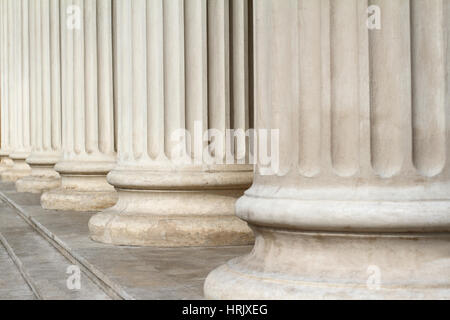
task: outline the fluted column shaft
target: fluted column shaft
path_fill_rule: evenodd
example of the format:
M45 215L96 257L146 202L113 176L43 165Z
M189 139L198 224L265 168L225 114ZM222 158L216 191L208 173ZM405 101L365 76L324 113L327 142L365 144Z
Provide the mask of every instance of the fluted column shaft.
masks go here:
M8 9L9 25L12 29L9 33L10 44L8 72L10 76L8 81L10 82L9 95L11 118L11 152L9 156L14 162L13 168L2 173L2 180L7 181L15 181L31 173L30 167L25 161L31 151L30 128L30 95L29 62L30 58L29 45L29 0L8 1Z
M61 56L62 66L61 70L62 106L62 141L63 157L55 166L56 171L61 175L62 179L60 188L44 193L41 199L41 204L46 208L85 211L102 209L113 205L116 201L116 195L113 187L106 182L106 175L112 168L115 162L114 121L112 55L112 0L65 0L60 2L61 32ZM68 14L70 23L66 23ZM77 23L77 19L81 19L81 23Z
M225 129L249 129L247 33L248 14L247 1L165 0L115 0L116 18L116 74L119 127L118 164L108 175L108 180L120 194L117 205L94 216L89 223L92 239L104 242L125 245L188 246L201 245L225 245L251 243L251 232L244 223L234 216L234 202L252 182L251 166L243 164L205 164L200 154L208 145L206 139L216 140L218 154L225 154L225 138L208 136L207 128L225 133ZM229 18L232 9L241 15L235 21ZM242 78L229 76L232 71L245 74ZM229 43L232 22L233 37L233 47ZM245 141L239 141L239 149L245 149ZM235 99L231 91L231 87L237 94Z
M1 128L0 135L0 173L12 167L13 163L8 154L11 152L11 121L9 89L10 88L9 67L9 47L11 26L8 17L8 0L0 0L0 13L1 17L0 32L0 67L1 71L0 88L1 98L0 115L1 122L0 124Z
M31 175L16 181L16 187L19 192L30 192L37 193L58 187L60 183L59 174L52 168L61 156L61 114L60 59L60 42L59 1L55 0L30 1L29 13L30 21L30 63L30 98L32 145L32 151L26 161L32 168Z
M279 129L279 169L270 174L262 164L257 166L254 184L237 203L237 215L249 223L256 236L255 247L249 255L231 261L212 272L205 281L205 295L209 298L241 299L332 298L450 298L450 292L450 117L449 90L446 72L449 56L449 12L445 10L446 0L378 0L370 1L262 0L255 2L255 85L256 125L258 129ZM379 5L382 15L380 30L368 30L366 26L366 10L368 5Z

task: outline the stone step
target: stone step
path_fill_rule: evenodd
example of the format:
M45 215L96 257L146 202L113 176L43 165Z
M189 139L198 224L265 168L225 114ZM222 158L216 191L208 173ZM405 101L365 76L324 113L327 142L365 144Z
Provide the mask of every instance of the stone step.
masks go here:
M0 281L0 300L34 300L37 298L33 291L23 276L15 262L10 256L8 252L7 245L2 236L0 236L0 268L1 272Z
M7 270L8 274L16 275L14 279L2 273L0 277L7 284L0 286L0 299L2 294L13 297L18 296L31 299L36 298L47 300L72 300L89 299L102 300L114 298L109 295L80 269L80 286L79 290L71 288L67 285L69 277L73 278L78 268L42 235L21 217L17 210L2 202L0 206L0 238L3 246L0 265L0 270ZM24 282L28 288L28 292L24 286ZM23 274L18 279L17 274ZM16 265L15 272L12 266Z
M88 223L94 212L84 212L49 210L43 209L40 204L40 195L28 193L21 193L17 192L13 183L0 182L0 199L6 203L25 221L69 260L74 264L79 265L82 271L111 297L115 299L134 300L159 299L173 299L177 300L190 299L203 299L203 287L204 279L210 271L234 257L249 253L253 247L249 246L207 247L188 247L174 248L152 247L117 246L92 241L89 234Z

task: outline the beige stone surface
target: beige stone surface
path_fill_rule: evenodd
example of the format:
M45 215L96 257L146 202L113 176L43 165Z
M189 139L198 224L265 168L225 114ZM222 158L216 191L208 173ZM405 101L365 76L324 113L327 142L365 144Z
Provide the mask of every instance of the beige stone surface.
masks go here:
M0 173L10 169L12 168L14 163L13 162L7 155L5 156L1 156L0 154ZM0 176L1 178L1 173Z
M29 175L30 175L31 171L30 167L28 165L25 161L24 159L14 159L14 164L11 168L6 170L1 173L1 180L7 182L15 182L20 179Z
M61 210L88 211L96 211L113 206L117 201L117 194L113 187L106 180L106 174L112 168L112 164L108 162L95 161L91 162L87 161L74 161L72 162L59 162L55 167L56 171L60 173L61 177L61 183L60 187L44 192L41 197L41 204L43 208Z
M41 204L43 208L60 210L87 211L94 211L113 206L117 201L117 194L113 191L93 191L91 190L87 191L69 190L62 188L57 188L43 193L41 200Z
M33 168L31 174L16 181L16 188L18 192L22 192L39 193L59 187L61 183L59 175L53 170L53 167L42 169L44 168Z
M234 206L237 198L241 196L251 176L250 172L220 172L216 173L206 172L177 172L176 176L172 173L145 170L125 171L114 170L109 174L108 180L117 187L119 199L115 206L93 216L89 222L89 228L92 239L102 242L123 245L136 245L169 247L231 245L249 244L253 242L253 237L245 222L234 216Z

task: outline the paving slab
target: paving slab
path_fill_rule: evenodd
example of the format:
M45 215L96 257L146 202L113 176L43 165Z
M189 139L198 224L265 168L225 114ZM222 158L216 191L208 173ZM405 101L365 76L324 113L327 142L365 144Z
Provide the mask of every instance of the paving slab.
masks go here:
M67 273L69 267L74 265L23 219L19 216L15 210L2 203L0 206L0 234L12 252L8 255L14 255L15 259L20 261L23 269L39 293L40 298L48 300L76 300L83 299L101 300L110 298L104 291L89 279L80 274L81 289L77 290L67 287L67 281L71 275ZM1 273L0 277L4 277Z
M27 284L14 262L9 255L5 247L0 243L0 268L1 272L0 277L0 300L33 300L36 298L30 287Z

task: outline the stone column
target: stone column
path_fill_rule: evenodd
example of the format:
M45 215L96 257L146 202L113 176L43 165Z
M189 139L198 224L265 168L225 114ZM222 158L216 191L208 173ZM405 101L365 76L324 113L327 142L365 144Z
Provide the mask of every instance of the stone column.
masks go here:
M256 236L255 246L250 254L230 261L212 272L205 281L206 298L237 299L327 299L378 298L393 299L450 298L450 111L448 77L448 48L448 18L443 15L444 0L379 0L368 3L381 7L381 30L368 30L366 26L367 5L364 1L262 0L255 2L255 84L256 126L260 129L275 128L280 130L279 170L268 176L258 164L254 184L237 203L237 215L249 223Z
M252 182L251 166L244 164L205 164L198 156L208 145L202 138L208 128L223 131L227 128L247 129L249 125L247 38L247 1L199 0L115 0L117 95L119 114L118 164L108 175L108 180L119 193L118 203L113 207L93 216L88 224L93 240L120 245L168 246L229 245L252 243L251 233L246 224L234 216L234 202ZM242 21L234 22L232 39L240 39L230 47L230 13L232 9L241 11ZM245 148L245 142L238 142L239 149ZM226 139L215 137L217 145ZM215 149L220 155L224 148Z
M61 17L62 97L63 158L55 165L55 169L61 176L61 187L44 193L41 198L41 203L44 208L51 209L86 211L102 209L114 205L117 199L114 188L106 182L106 175L113 167L115 163L113 90L112 55L112 7L111 0L65 0L60 2Z
M19 192L30 192L37 193L59 187L60 183L60 176L53 168L61 155L61 106L60 83L60 46L59 0L41 0L30 2L30 50L33 54L30 58L30 93L32 140L32 154L25 160L32 168L31 175L16 181L16 187Z
M15 181L30 174L31 170L29 166L25 161L31 151L30 128L30 101L29 68L29 33L28 14L29 0L16 0L8 2L8 8L12 29L9 33L11 40L10 46L9 66L11 70L9 81L12 88L10 87L10 110L12 114L11 129L12 127L12 150L9 156L14 162L13 168L3 172L1 176L3 181Z
M0 0L0 14L1 18L0 27L0 66L1 70L0 91L1 94L0 99L0 124L1 128L0 135L0 172L10 169L13 165L13 161L8 157L11 151L10 116L10 104L9 89L10 85L9 76L9 63L8 61L10 36L9 33L11 30L10 22L8 19L8 0Z

